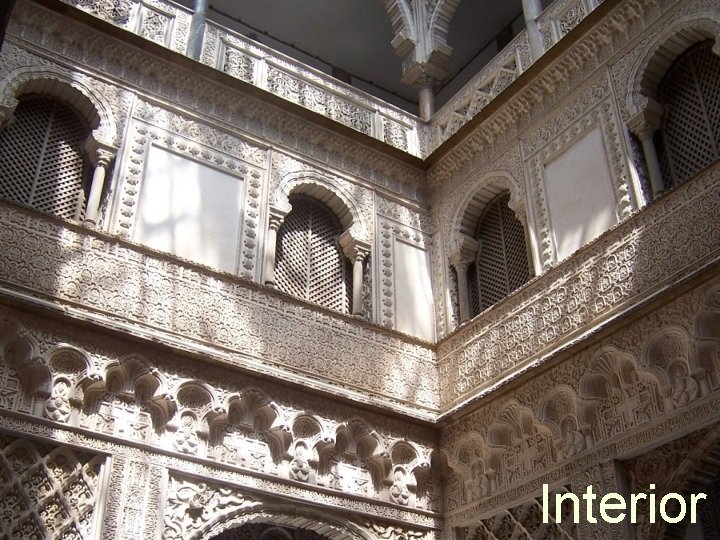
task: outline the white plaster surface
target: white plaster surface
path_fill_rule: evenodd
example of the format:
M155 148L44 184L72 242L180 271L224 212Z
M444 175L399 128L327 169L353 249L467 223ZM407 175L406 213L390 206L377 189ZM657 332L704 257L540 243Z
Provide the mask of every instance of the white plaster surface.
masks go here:
M601 129L597 127L545 164L544 178L546 194L558 260L564 259L617 223L617 210L610 171L607 161Z
M150 149L141 189L138 215L134 235L135 240L156 249L168 252L222 271L236 273L242 203L243 185L242 180L208 166L154 146Z
M429 254L422 249L396 239L394 243L394 251L396 328L400 331L421 338L429 340L434 340L434 311L432 290L430 277Z

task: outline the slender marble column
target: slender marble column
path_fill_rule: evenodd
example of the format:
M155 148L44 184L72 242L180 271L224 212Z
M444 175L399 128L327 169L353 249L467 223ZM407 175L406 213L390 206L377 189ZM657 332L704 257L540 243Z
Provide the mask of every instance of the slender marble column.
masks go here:
M653 198L656 198L663 193L665 188L654 142L654 134L660 126L663 114L663 106L649 99L645 109L633 116L628 123L631 132L637 136L641 143L647 170L650 180Z
M205 25L209 0L194 0L194 11L191 22L189 33L187 49L187 56L196 60L200 59L202 51L202 46L205 29Z
M534 61L541 57L545 52L538 22L538 18L542 10L542 6L540 0L522 0L523 13L526 26L532 59Z
M264 257L263 274L263 278L262 280L265 285L274 285L274 274L276 258L276 248L278 231L284 219L284 215L281 215L273 213L270 217Z
M115 155L111 152L106 150L97 150L97 157L85 213L84 224L95 228L99 224L100 210L100 204L109 165Z

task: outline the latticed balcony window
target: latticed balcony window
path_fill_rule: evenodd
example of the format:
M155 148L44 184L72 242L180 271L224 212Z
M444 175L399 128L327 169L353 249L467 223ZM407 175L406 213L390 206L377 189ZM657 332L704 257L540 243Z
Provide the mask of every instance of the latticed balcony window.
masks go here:
M83 154L83 144L91 132L76 112L61 101L47 97L30 96L21 99L11 119L0 134L0 197L67 219L81 220L85 196L84 187L90 166Z
M509 294L528 281L530 276L524 229L522 224L516 217L508 205L510 194L504 191L489 203L479 221L476 236L479 246L478 253L475 262L468 267L468 283L470 291L472 317L500 301Z
M348 314L351 308L352 274L350 263L343 254L339 244L342 228L334 213L323 204L309 197L299 195L291 198L292 210L286 217L278 232L277 255L275 273L275 284L278 289L311 302Z
M693 47L677 58L668 70L658 88L658 101L664 105L663 122L656 141L661 168L666 188L674 187L695 175L703 169L720 158L720 58L712 52L713 41L707 41Z

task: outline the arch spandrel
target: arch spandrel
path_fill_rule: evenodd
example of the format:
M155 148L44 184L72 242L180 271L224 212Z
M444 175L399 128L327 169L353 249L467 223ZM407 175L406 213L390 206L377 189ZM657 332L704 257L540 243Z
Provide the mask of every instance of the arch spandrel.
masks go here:
M119 144L118 126L111 105L103 95L96 90L89 78L75 74L71 75L58 68L50 66L41 67L25 67L12 70L0 83L0 123L9 119L19 102L18 97L24 94L35 93L53 96L70 104L80 113L93 129L91 146L117 148Z

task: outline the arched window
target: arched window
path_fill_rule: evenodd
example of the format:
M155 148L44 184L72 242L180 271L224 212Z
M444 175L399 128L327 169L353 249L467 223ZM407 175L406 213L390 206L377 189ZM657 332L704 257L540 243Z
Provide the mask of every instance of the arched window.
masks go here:
M83 145L90 133L89 127L74 110L60 100L43 96L28 96L20 99L13 116L0 134L0 197L67 219L82 219L85 196L84 190L89 172L89 165L83 153Z
M674 187L695 175L703 169L720 158L720 58L712 52L712 41L706 41L691 48L677 58L667 71L658 88L658 100L664 107L663 121L656 140L660 164L666 189Z
M468 283L470 290L471 316L475 316L484 310L500 301L509 294L529 280L530 276L524 229L522 224L516 217L508 205L510 198L509 192L505 191L496 196L487 206L479 220L476 235L479 247L475 262L468 267Z
M278 232L275 284L278 289L311 302L348 314L351 308L352 274L350 263L343 254L339 243L342 227L333 212L317 200L303 195L291 196L292 211L288 213Z

